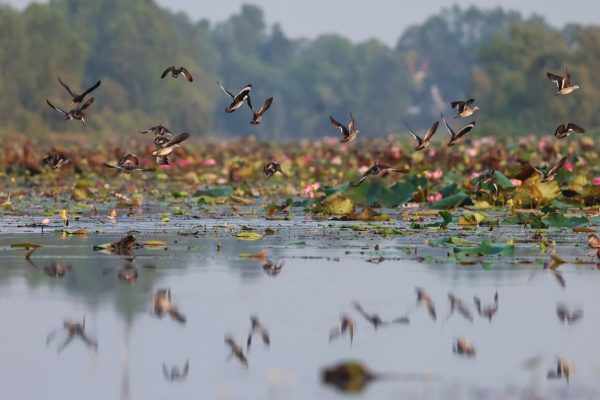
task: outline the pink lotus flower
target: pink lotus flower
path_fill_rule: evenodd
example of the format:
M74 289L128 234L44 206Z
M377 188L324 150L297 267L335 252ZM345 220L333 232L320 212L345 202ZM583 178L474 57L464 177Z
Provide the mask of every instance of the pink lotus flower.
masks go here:
M201 161L201 164L203 167L212 168L216 166L217 164L216 160L212 158Z
M475 157L478 153L478 148L476 147L472 147L467 149L467 155L471 157Z
M442 194L439 192L438 192L433 195L428 196L427 199L429 203L432 203L438 201L442 199Z
M321 186L319 182L315 182L317 183L310 184L305 186L304 188L305 196L310 199L314 198L317 191Z
M429 179L433 180L440 179L443 175L443 170L440 168L438 168L438 169L432 172L427 171L426 173L426 177Z
M512 185L516 187L520 187L522 185L522 181L518 179L511 179L510 181Z
M220 185L224 185L228 183L228 180L224 178L221 178L217 179L216 183Z
M564 169L570 172L572 172L574 171L574 167L573 163L569 160L567 160L563 166Z
M595 177L593 180L593 184L596 185L600 185L600 177Z
M472 172L468 177L469 180L473 180L473 179L477 178L483 174L480 172Z
M190 161L187 159L178 159L175 164L179 167L181 168L185 168L189 166L190 165Z
M305 156L303 159L303 163L306 165L311 164L315 162L315 157L309 156Z

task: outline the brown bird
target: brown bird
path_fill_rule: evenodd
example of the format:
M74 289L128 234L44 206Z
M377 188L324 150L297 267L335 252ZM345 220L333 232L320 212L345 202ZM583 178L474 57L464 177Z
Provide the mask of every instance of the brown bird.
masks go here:
M439 125L439 121L435 121L429 130L423 138L419 136L413 131L410 128L406 122L405 124L407 128L413 136L417 143L417 146L413 149L416 151L422 150L426 148L429 144L433 136L436 132Z
M279 260L275 262L271 261L270 259L265 256L258 259L258 260L262 267L264 272L268 275L273 277L278 275L282 270L285 264L283 260Z
M335 127L339 129L341 136L340 143L344 143L352 141L358 136L359 130L355 128L355 119L350 111L350 119L347 127L342 124L331 116L330 117L330 123Z
M585 133L585 129L573 123L568 122L570 123L566 124L561 124L556 128L555 133L554 133L556 137L560 139L568 137L572 133Z
M433 320L436 320L436 313L434 304L427 292L426 292L421 288L417 287L415 290L417 295L417 306L423 303L425 303L427 307L428 312L430 316Z
M98 351L98 345L96 340L88 336L85 332L85 315L81 323L68 320L64 321L62 329L51 332L47 337L46 345L49 345L58 332L63 331L67 331L67 338L62 344L58 346L57 352L60 353L74 338L78 337L87 345L88 349L94 351Z
M535 167L533 167L535 171L542 175L541 183L542 182L549 182L553 180L556 176L557 172L563 167L567 160L567 156L562 156L564 157L560 158L558 162L551 167L545 172Z
M451 108L457 110L457 115L453 118L463 118L472 115L475 111L479 110L479 106L473 106L474 100L475 99L471 98L466 101L455 101L451 102Z
M119 280L125 283L132 284L136 282L138 277L138 272L137 270L130 261L126 261L123 267L118 271L117 275Z
M561 76L548 72L547 71L547 75L548 79L555 83L557 86L558 90L554 95L567 95L580 88L576 85L571 86L571 77L566 68L565 71L565 77Z
M226 113L231 113L235 111L240 108L245 101L249 107L253 112L252 102L249 94L252 89L252 85L250 84L246 85L239 93L235 95L226 89L217 81L220 88L230 97L231 97L232 101L228 107L225 110Z
M230 358L234 356L245 366L249 365L248 364L247 358L243 351L242 347L230 336L226 336L225 339L225 344L229 346L231 350L231 355L227 358Z
M146 168L140 167L140 163L138 159L135 155L131 154L127 154L119 159L117 165L107 164L109 163L103 163L104 166L109 168L118 169L122 171L127 174L129 174L134 171L142 171L149 172L157 170L153 168Z
M248 335L247 342L247 351L249 352L252 340L254 334L260 334L263 342L267 347L270 346L270 338L268 332L264 327L256 316L251 316L251 328Z
M64 115L64 120L78 120L82 121L82 124L85 125L85 113L84 111L92 105L94 101L93 97L89 99L81 106L71 110L68 112L62 109L55 106L47 99L47 103L50 107Z
M350 342L352 345L356 323L350 316L346 314L342 314L340 317L340 327L335 327L330 330L329 338L329 342L334 340L348 332L350 338Z
M179 381L185 380L189 372L189 361L188 359L181 370L178 366L172 366L170 370L167 367L165 363L163 363L163 375L166 380L170 382Z
M481 301L478 297L474 296L474 301L477 311L480 316L485 317L491 322L492 318L497 312L499 307L499 303L498 292L496 292L494 296L494 303L482 307Z
M168 155L172 153L178 146L190 136L189 133L184 132L175 136L170 133L166 133L163 135L157 135L154 140L154 144L157 149L151 154L156 157L156 161L158 165L170 165Z
M476 354L476 350L474 345L472 341L468 339L463 338L459 338L455 340L453 347L453 352L460 355L470 356L474 356Z
M590 234L588 237L588 244L590 248L599 249L600 247L600 238L598 235L594 234Z
M177 78L181 75L185 77L189 82L193 82L193 78L191 74L185 67L181 67L177 68L175 66L171 66L167 68L166 68L162 74L160 79L164 79L170 72L173 78Z
M447 146L453 146L460 141L460 139L475 127L476 123L475 121L468 124L462 128L457 132L452 129L447 122L443 114L441 116L446 127L451 136L450 140Z
M165 314L169 314L173 319L182 324L186 322L186 318L178 310L172 303L171 298L171 294L170 289L158 289L155 293L153 300L154 308L154 313L161 319Z
M583 309L579 308L572 310L568 308L565 304L561 303L557 303L556 310L557 316L559 320L563 323L571 324L580 320L583 316Z
M380 326L395 324L409 324L409 320L406 316L396 318L390 321L384 321L380 318L379 314L370 314L366 312L358 302L353 302L353 306L368 322L372 324L375 330Z
M255 125L260 124L262 119L263 114L269 109L273 101L273 97L271 97L266 100L261 108L256 112L253 111L253 116L251 122L250 120L250 124Z
M62 81L60 77L58 77L58 80L60 84L64 87L71 96L72 98L72 102L75 104L83 102L83 101L87 95L96 89L100 86L101 82L100 80L81 94L78 94L72 91L67 84Z
M286 176L281 167L280 163L276 162L278 161L273 160L265 165L263 168L263 173L268 179L277 173L280 173L281 175Z
M386 165L380 165L377 160L373 166L372 166L363 174L358 182L354 184L351 184L351 186L356 187L360 186L364 180L368 177L372 175L374 176L378 174L383 171L391 171L397 173L405 173L409 171L405 169L394 168L390 166Z
M59 169L64 166L70 163L70 159L69 161L66 156L60 153L56 153L54 154L50 154L48 155L42 160L43 164L47 166L52 169Z

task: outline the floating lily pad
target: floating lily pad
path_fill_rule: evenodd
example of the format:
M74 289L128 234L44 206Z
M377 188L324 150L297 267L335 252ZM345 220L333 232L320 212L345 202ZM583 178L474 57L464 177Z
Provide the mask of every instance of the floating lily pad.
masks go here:
M556 228L568 228L581 227L586 226L590 224L589 220L585 216L577 217L566 217L559 213L552 213L543 218L543 222L549 227Z
M438 209L446 209L455 208L466 202L466 201L470 199L469 195L464 192L462 190L448 197L442 199L431 204L431 208Z

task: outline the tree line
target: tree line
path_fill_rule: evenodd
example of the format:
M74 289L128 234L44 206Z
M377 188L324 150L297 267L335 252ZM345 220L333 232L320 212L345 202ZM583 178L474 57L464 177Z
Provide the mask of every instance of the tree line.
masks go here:
M483 10L474 7L445 9L401 33L394 49L374 39L356 44L339 35L322 35L313 40L288 38L279 25L267 26L261 9L249 4L226 20L212 24L206 20L192 21L187 15L164 10L150 0L52 0L47 4L32 4L22 11L0 5L0 134L20 133L41 138L48 132L85 132L95 138L128 134L161 123L179 132L184 130L198 136L224 137L253 134L263 139L291 140L338 134L328 123L329 114L345 122L352 110L363 137L405 133L404 121L416 128L429 126L443 112L450 114L449 101L474 97L481 109L476 115L478 132L501 135L551 134L560 122L573 122L592 130L600 125L600 82L592 77L600 65L600 26L569 25L561 29L550 26L540 17L523 18L519 13L499 9ZM74 87L82 89L102 79L85 128L76 123L66 123L46 105L45 98L60 106L69 107L69 98L57 81L57 75ZM225 116L224 109L230 100L217 88L217 79L233 91L251 82L254 104L259 106L267 97L274 96L274 104L261 125L251 127L248 109ZM553 94L556 87L544 77L547 70L561 74L567 66L575 82L583 88L576 95L558 99ZM169 65L184 65L194 75L194 83L159 79L162 71Z

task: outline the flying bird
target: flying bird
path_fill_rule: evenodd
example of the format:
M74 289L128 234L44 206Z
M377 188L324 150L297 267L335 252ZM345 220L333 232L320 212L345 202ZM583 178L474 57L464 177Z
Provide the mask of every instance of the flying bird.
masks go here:
M253 116L251 122L250 120L250 124L255 125L260 124L262 119L263 114L269 109L273 101L273 97L271 97L266 100L261 108L256 112L253 111Z
M548 79L555 83L557 86L558 90L554 95L566 95L571 93L580 88L578 85L571 85L571 77L569 72L565 68L565 77L561 76L548 72L547 71L547 75Z
M185 67L181 67L177 68L175 66L171 66L167 68L166 68L162 74L160 79L164 79L170 72L173 78L177 78L181 75L185 77L189 82L193 82L193 78L191 74Z
M353 302L353 306L361 315L364 318L373 325L374 329L376 329L380 326L388 325L393 324L409 324L409 320L406 316L396 318L390 321L383 321L377 313L371 314L367 313L358 302Z
M230 97L231 97L232 101L228 107L225 110L226 113L231 113L235 111L240 108L245 101L249 107L253 112L253 107L251 101L250 95L249 94L252 89L252 84L247 84L239 93L235 95L230 92L226 89L217 81L220 88Z
M572 133L585 133L585 129L573 123L568 122L570 123L566 124L560 124L556 129L554 134L556 137L560 139L568 137Z
M456 132L450 127L445 118L443 114L441 116L446 127L451 136L449 143L448 141L448 146L452 146L456 144L460 139L475 127L476 123L475 121L472 122L468 124L462 128L457 132Z
M49 345L50 343L56 335L58 333L63 330L67 332L67 338L62 344L58 346L57 352L59 353L74 339L78 337L83 341L90 350L94 351L98 351L98 344L96 340L88 336L85 332L85 315L81 323L67 320L64 321L63 325L63 329L54 331L47 335L46 345Z
M339 129L341 136L340 143L344 143L352 141L358 136L359 130L355 128L355 119L350 111L350 119L347 127L335 119L330 115L330 123L335 127Z
M153 298L154 312L160 319L165 314L169 314L173 319L182 324L186 322L186 318L178 310L173 304L171 300L171 294L170 289L158 289L155 293Z
M248 364L247 358L243 351L242 347L230 336L226 336L225 339L225 344L231 349L231 353L229 357L230 358L234 356L245 366L249 365Z
M109 163L103 163L104 166L109 168L118 169L125 173L129 174L134 171L143 171L150 172L156 170L153 168L146 168L140 167L140 163L138 159L135 155L131 154L127 154L119 159L117 165L107 164Z
M368 177L372 175L374 176L385 170L387 170L398 173L404 173L409 172L405 169L394 168L387 165L380 165L377 160L374 165L369 168L361 177L357 183L350 185L356 187L360 186L364 180Z
M417 305L420 305L421 303L425 303L427 307L428 312L431 318L435 321L436 319L436 313L434 304L427 292L426 293L424 289L418 287L415 289L417 296Z
M549 168L547 172L545 172L535 167L533 167L535 171L542 175L542 179L541 182L549 182L553 180L556 176L557 172L562 168L567 160L567 156L563 156L558 162L551 167Z
M68 112L60 108L55 106L47 99L47 103L50 107L64 115L64 120L78 120L82 121L83 125L85 125L85 118L84 120L85 115L84 111L93 104L94 100L93 97L89 99L82 105L73 109Z
M163 136L169 134L171 134L171 131L166 127L161 124L154 126L144 131L139 131L139 133L143 134L152 133L155 135L159 136Z
M83 102L83 101L87 95L96 89L100 86L101 82L100 80L81 94L78 94L72 91L69 86L58 77L58 80L60 83L67 91L71 96L72 98L72 102L76 104L79 103Z
M573 310L569 309L566 305L562 303L558 303L556 307L556 311L558 319L563 323L567 323L570 324L576 322L583 317L583 309L579 308Z
M334 340L348 332L350 338L350 342L352 345L356 322L348 315L344 314L340 316L340 323L339 327L335 327L330 330L329 338L329 342Z
M473 106L474 100L475 99L471 98L466 101L453 101L451 104L452 109L457 109L457 115L453 118L463 118L472 115L475 111L479 110L479 106Z
M439 121L435 121L424 137L422 138L415 133L405 122L407 128L413 136L417 143L417 145L414 150L417 151L425 149L429 145L431 140L433 136L436 132L439 125Z
M56 153L54 154L50 154L47 156L42 160L43 164L47 166L52 169L59 169L65 165L69 164L71 160L68 160L66 156L60 153Z
M284 176L286 176L281 167L280 163L276 162L278 161L273 160L265 165L263 168L263 174L268 178L272 177L275 173L279 173Z
M450 311L446 320L447 321L453 314L456 309L463 317L473 323L473 318L471 313L467 306L462 300L452 293L448 293L448 297L450 304Z

